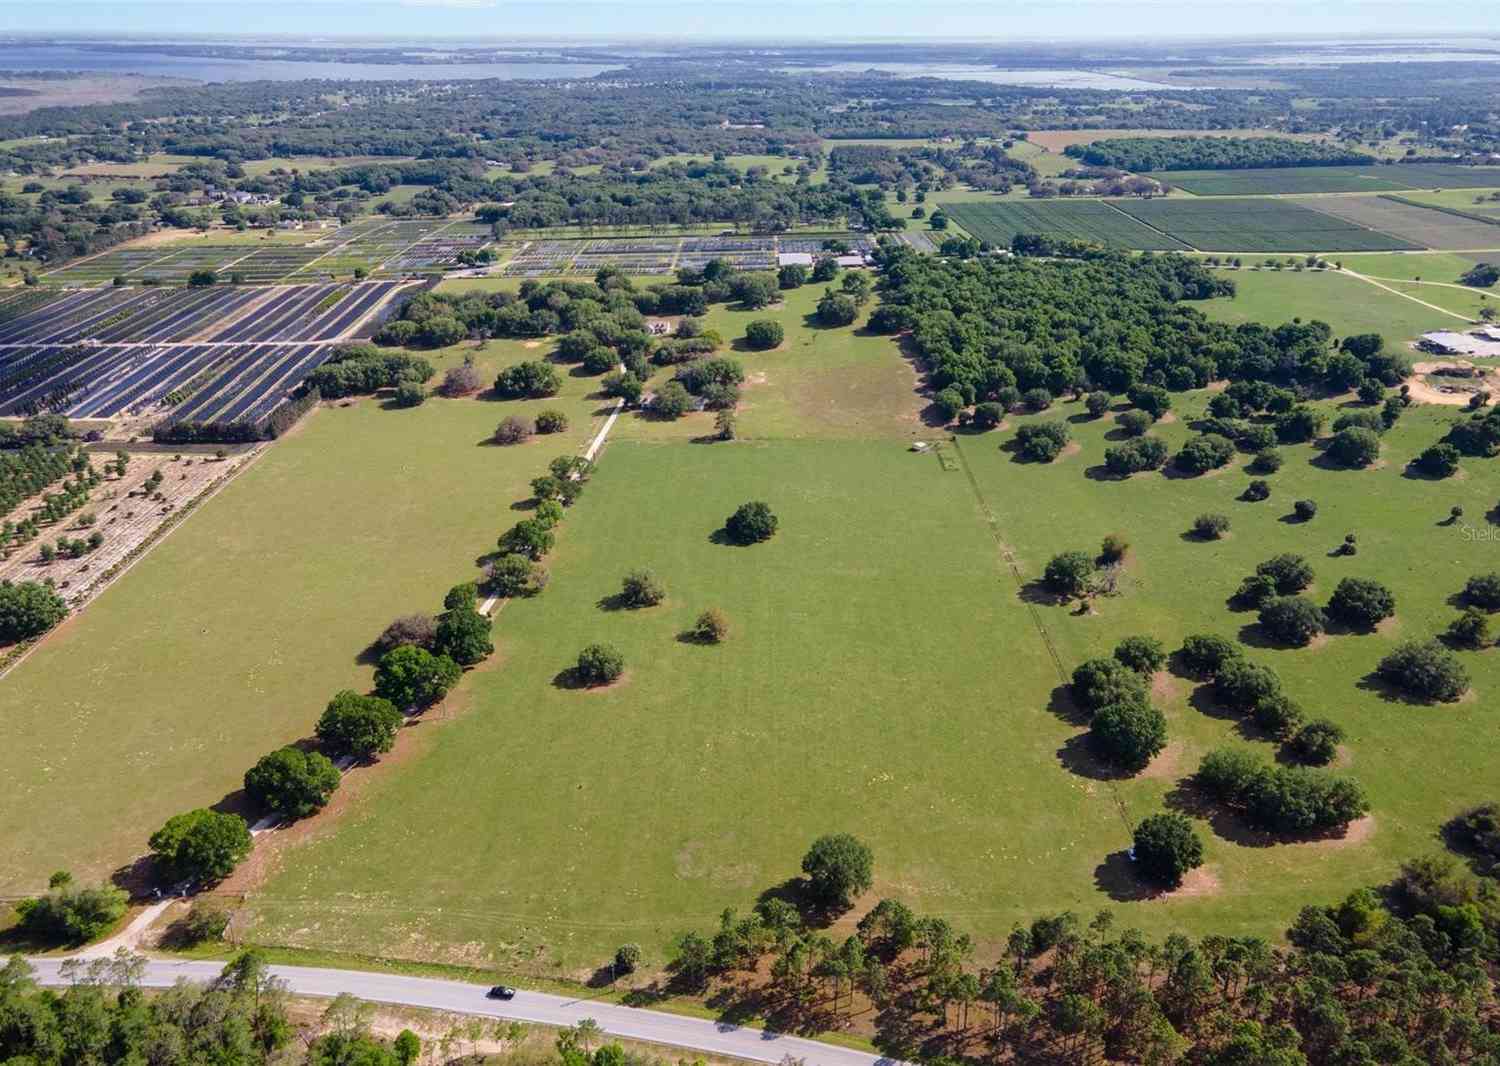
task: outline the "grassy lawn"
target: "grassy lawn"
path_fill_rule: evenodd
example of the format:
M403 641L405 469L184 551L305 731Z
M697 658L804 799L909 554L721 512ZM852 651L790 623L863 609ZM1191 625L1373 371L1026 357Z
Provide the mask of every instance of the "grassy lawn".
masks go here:
M416 610L436 610L447 587L474 574L474 561L515 518L509 508L551 458L587 440L596 406L583 379L569 378L564 396L526 407L557 406L573 416L573 429L563 437L505 449L480 444L513 404L434 400L415 410L387 410L374 400L319 411L198 512L77 618L66 624L0 685L0 707L10 740L0 747L0 807L48 814L11 820L0 849L0 894L42 888L50 871L70 867L79 877L100 877L144 851L145 837L173 812L217 801L238 788L242 772L264 751L306 735L336 689L368 686L371 670L356 658L392 616ZM479 360L492 367L537 353L513 342L491 344Z
M1462 274L1475 264L1482 256L1443 252L1428 253L1397 253L1341 254L1338 258L1347 268L1382 279L1423 280L1457 283Z
M1335 336L1366 332L1380 332L1391 345L1403 344L1430 330L1455 328L1462 325L1458 320L1336 271L1258 271L1241 270L1227 272L1237 285L1237 297L1207 301L1199 305L1209 316L1231 323L1258 322L1274 326L1298 316L1305 320L1318 318L1332 325ZM1424 287L1420 298L1426 300L1428 291L1444 291L1430 287ZM1402 261L1402 256L1390 256L1391 261Z
M1442 435L1453 411L1426 407L1409 413L1386 438L1383 468L1354 473L1318 468L1311 446L1283 448L1287 464L1270 479L1274 495L1263 503L1237 501L1247 479L1244 455L1222 474L1188 481L1144 474L1123 483L1087 477L1108 444L1109 421L1073 424L1082 451L1047 468L1015 463L986 437L964 441L963 450L1026 577L1036 577L1052 553L1071 548L1094 550L1105 532L1122 532L1133 545L1124 592L1082 617L1063 607L1039 607L1067 668L1109 651L1122 636L1146 632L1174 648L1190 632L1209 632L1256 641L1253 614L1231 612L1225 601L1259 561L1286 550L1305 555L1318 575L1309 596L1322 603L1342 576L1370 577L1388 584L1398 599L1397 623L1392 633L1332 636L1322 648L1291 650L1250 646L1247 655L1276 669L1310 717L1330 717L1348 731L1348 770L1373 798L1374 832L1364 845L1331 843L1258 847L1235 843L1204 825L1201 830L1218 891L1168 904L1129 904L1119 918L1162 933L1179 926L1202 932L1277 934L1303 903L1386 881L1402 859L1434 849L1440 823L1488 794L1500 741L1485 725L1487 693L1500 681L1500 667L1492 654L1463 654L1479 697L1457 705L1422 707L1389 701L1359 684L1396 640L1439 634L1456 612L1447 601L1469 574L1496 567L1492 545L1465 541L1461 527L1439 525L1456 502L1480 525L1500 487L1496 464L1468 460L1463 480L1433 482L1402 477L1407 460ZM1193 701L1192 683L1174 677L1169 697L1160 700L1178 750L1167 749L1173 772L1117 785L1132 820L1154 812L1207 749L1224 742L1250 743L1269 760L1275 746ZM1183 536L1194 516L1205 511L1225 512L1234 522L1230 538L1207 544ZM1310 524L1287 522L1293 499L1317 499L1321 509ZM1358 556L1334 559L1326 554L1351 530L1360 535ZM1176 447L1190 432L1181 418L1154 431ZM1207 397L1200 393L1178 399L1181 415L1201 416ZM1446 784L1439 790L1411 767L1441 767Z

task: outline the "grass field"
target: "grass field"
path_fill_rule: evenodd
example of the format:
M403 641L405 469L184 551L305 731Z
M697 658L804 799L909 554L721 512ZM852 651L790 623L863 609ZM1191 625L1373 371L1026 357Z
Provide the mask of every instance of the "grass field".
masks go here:
M1111 201L1118 209L1195 248L1207 251L1269 252L1282 251L1337 252L1387 250L1419 247L1415 244L1281 199L1230 199L1215 201L1157 199Z
M1339 257L1340 261L1350 269L1379 278L1455 282L1483 256L1448 253L1415 254L1395 253L1377 253L1373 254L1347 254Z
M1236 283L1237 293L1233 299L1213 299L1197 305L1209 316L1229 323L1258 322L1275 327L1296 315L1305 320L1317 319L1328 322L1337 337L1364 332L1380 332L1393 347L1407 343L1429 330L1456 328L1457 320L1337 271L1239 271L1225 272ZM1428 257L1410 256L1411 260Z
M849 829L876 848L876 894L893 894L978 936L985 950L1040 913L1114 906L1118 920L1146 931L1278 935L1301 906L1388 879L1402 858L1435 848L1436 827L1460 807L1489 797L1500 741L1486 723L1500 658L1465 653L1478 697L1435 709L1388 702L1358 682L1397 638L1438 633L1455 612L1445 601L1470 573L1496 568L1493 547L1440 522L1457 502L1477 525L1500 492L1500 464L1466 459L1462 478L1437 483L1402 477L1406 461L1441 435L1454 411L1416 408L1387 436L1380 468L1354 474L1321 468L1311 446L1288 447L1269 502L1239 503L1245 456L1217 476L1101 481L1095 468L1115 436L1111 419L1086 420L1075 402L1038 417L1069 419L1078 447L1050 466L1019 465L1003 447L1015 429L961 436L937 455L909 453L908 441L944 435L920 423L913 373L890 338L814 327L812 285L766 312L712 311L709 324L734 340L751 318L776 317L788 330L782 350L739 354L748 372L738 442L708 444L709 414L669 424L622 418L588 489L562 528L544 595L508 604L496 623L497 655L410 735L399 760L351 777L341 813L320 816L275 849L236 929L251 942L468 964L541 975L586 974L622 941L640 941L654 967L677 931L704 927L789 877L812 836ZM329 693L370 677L355 657L391 615L434 605L510 521L525 480L588 433L591 380L570 376L560 405L577 416L568 439L503 450L479 444L513 403L433 401L411 412L367 402L320 411L10 677L0 696L15 742L0 753L0 803L32 812L7 838L2 893L34 888L59 865L92 875L130 858L165 815L227 794L258 753L307 732ZM1157 685L1174 743L1144 777L1107 781L1086 758L1058 690L1071 667L1130 633L1150 632L1172 646L1197 629L1243 637L1309 711L1346 727L1348 771L1371 792L1375 818L1355 840L1258 848L1204 820L1208 889L1160 903L1130 900L1118 873L1132 823L1158 810L1207 749L1229 740L1275 750L1205 706L1182 677ZM1224 599L1259 560L1293 550L1313 561L1320 603L1344 574L1384 580L1399 600L1395 629L1296 651L1267 648ZM1201 305L1226 322L1324 318L1338 334L1378 330L1392 343L1451 320L1337 272L1235 272L1240 296ZM1121 593L1087 614L1024 599L1005 552L1029 581L1057 550L1094 548L1112 530L1133 542ZM627 677L605 691L579 692L554 683L582 646L597 639L620 645ZM746 550L719 543L712 534L740 501L767 499L783 523L774 540ZM611 609L622 573L642 565L659 572L669 599L645 612ZM677 636L708 605L726 610L735 632L720 648L684 643ZM1176 449L1209 394L1176 395L1176 417L1152 430ZM1233 536L1209 545L1182 536L1205 509L1232 515ZM485 348L490 366L547 352L508 341ZM1320 502L1314 523L1286 522L1292 499ZM1358 557L1326 555L1352 529L1360 534ZM1442 767L1442 789L1410 767ZM162 611L162 589L191 610Z
M1100 200L1044 204L1008 202L956 203L946 206L947 213L970 235L999 247L1008 247L1018 233L1037 233L1114 245L1137 250L1164 250L1185 248L1182 243L1138 222Z
M368 685L370 668L355 661L363 648L395 614L438 607L447 587L473 575L473 562L515 518L509 506L550 459L586 441L595 408L585 379L569 378L564 396L527 407L558 406L574 418L569 434L507 450L481 444L506 412L493 402L432 400L415 410L385 410L373 402L321 410L194 515L81 615L62 627L0 685L0 708L10 740L0 747L0 807L48 813L11 821L0 849L0 895L37 890L58 866L95 878L142 853L146 836L169 815L191 806L214 803L237 788L244 770L264 751L307 735L326 701L339 687ZM492 368L536 353L516 343L493 343L480 358Z
M1405 199L1435 206L1449 208L1490 217L1500 218L1500 201L1493 199L1493 193L1487 190L1463 189L1448 189L1439 191L1415 190L1399 194Z

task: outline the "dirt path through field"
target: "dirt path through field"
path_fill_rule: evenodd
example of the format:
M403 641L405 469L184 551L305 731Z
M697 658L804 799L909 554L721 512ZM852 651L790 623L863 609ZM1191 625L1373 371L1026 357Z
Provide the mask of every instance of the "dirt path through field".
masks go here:
M1385 284L1379 279L1345 268L1338 273L1360 280L1400 297L1411 301L1431 310L1472 324L1475 320L1459 313L1427 302L1409 294L1402 292Z

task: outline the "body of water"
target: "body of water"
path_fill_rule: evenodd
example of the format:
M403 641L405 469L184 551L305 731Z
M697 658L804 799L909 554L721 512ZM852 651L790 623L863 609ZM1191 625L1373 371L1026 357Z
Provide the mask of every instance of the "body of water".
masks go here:
M235 59L187 56L141 51L97 50L75 45L42 45L12 44L0 54L0 67L10 70L80 71L184 78L207 82L310 79L363 80L530 79L587 78L622 67L614 65L562 62L530 61L507 63L392 64Z
M1179 89L1183 87L1100 71L1080 69L1000 69L985 66L932 63L843 62L810 66L780 68L785 72L797 74L820 73L861 73L873 70L907 78L925 77L996 84L1056 88L1133 91Z

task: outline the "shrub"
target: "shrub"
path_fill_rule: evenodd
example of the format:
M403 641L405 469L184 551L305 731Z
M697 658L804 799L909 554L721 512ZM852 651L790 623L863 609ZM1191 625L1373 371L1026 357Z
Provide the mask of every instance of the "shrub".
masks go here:
M1196 781L1198 785L1221 802L1234 803L1247 794L1253 781L1268 769L1255 753L1246 748L1223 748L1214 750L1203 757L1196 774Z
M1305 646L1326 629L1326 621L1322 612L1314 603L1297 596L1275 597L1263 605L1259 614L1260 626L1278 642L1298 647Z
M1269 483L1263 480L1251 480L1241 494L1245 501L1255 502L1263 501L1271 496L1271 490Z
M1251 472L1262 474L1269 474L1277 472L1283 465L1284 461L1280 452L1274 446L1260 450L1249 465Z
M1101 542L1100 557L1107 562L1118 562L1128 553L1130 545L1128 539L1121 533L1111 533L1105 535Z
M474 394L483 387L483 378L472 362L466 360L464 363L447 369L436 391L444 397L455 398Z
M1452 641L1464 647L1480 648L1489 642L1489 621L1485 614L1472 608L1468 608L1452 621L1447 630L1447 634Z
M1059 455L1070 439L1070 434L1065 422L1043 422L1024 425L1017 430L1015 437L1018 456L1026 461L1039 462L1051 462Z
M1150 674L1162 668L1166 660L1166 653L1162 642L1154 637L1143 635L1126 637L1116 645L1113 654L1116 660L1138 673Z
M497 545L502 552L522 554L539 561L553 547L555 536L550 526L540 518L522 519L498 539Z
M375 696L360 695L350 690L342 690L330 701L316 725L315 732L323 752L338 758L348 756L365 762L391 749L402 720L400 712L390 700Z
M1171 408L1171 395L1166 389L1159 386L1144 384L1138 384L1129 390L1128 398L1135 407L1145 412L1155 421L1160 419Z
M1289 742L1290 749L1301 760L1312 765L1327 765L1336 757L1338 745L1344 740L1344 731L1336 724L1327 720L1314 720L1303 726Z
M565 413L554 409L547 409L538 413L534 423L536 432L542 434L551 434L566 431L569 426L569 421Z
M1327 610L1329 616L1349 627L1360 629L1372 629L1382 621L1395 614L1395 602L1393 594L1381 583L1372 580L1349 577L1341 580L1330 599Z
M397 408L411 408L421 405L427 396L421 385L413 382L403 382L395 388L392 401Z
M701 612L690 631L692 638L701 643L720 643L727 638L729 631L729 623L726 615L717 608L711 608Z
M239 815L200 808L171 818L149 838L149 846L156 864L169 881L190 881L209 884L224 880L249 853L251 841L248 825Z
M494 390L498 395L507 398L540 398L554 395L561 389L562 379L555 367L545 361L530 361L514 365L500 372L495 381Z
M439 618L432 652L439 657L445 656L460 666L473 666L487 658L494 650L491 634L491 619L475 610L472 603L445 611Z
M966 405L963 393L954 387L948 387L939 391L934 397L933 404L943 424L953 421L960 413Z
M66 601L48 586L37 582L24 581L13 584L0 584L0 643L17 642L39 636L52 628L66 616L68 609Z
M643 956L641 948L636 943L627 943L619 947L614 954L613 963L614 972L618 975L634 973L641 963Z
M779 322L772 320L754 320L746 326L746 343L752 349L761 351L774 349L784 342L784 328Z
M1276 596L1277 591L1274 579L1266 575L1252 574L1243 579L1233 596L1236 605L1247 608L1259 608Z
M641 380L632 373L617 372L605 376L601 382L602 391L609 396L624 399L629 406L639 402L645 388Z
M682 383L674 379L665 383L654 395L650 404L651 413L657 417L667 420L676 420L689 411L693 405L692 397Z
M999 402L984 402L976 405L974 412L973 425L977 428L984 430L993 429L999 426L1003 420L1005 411Z
M1133 772L1141 770L1165 747L1167 739L1166 721L1161 711L1142 699L1130 698L1101 707L1093 717L1090 732L1090 743L1102 758L1119 768Z
M1212 634L1194 634L1187 637L1179 653L1184 668L1194 676L1206 679L1212 678L1227 665L1240 660L1242 656L1239 646L1225 637Z
M1179 887L1184 875L1203 864L1203 846L1189 819L1182 814L1170 812L1151 816L1142 821L1134 831L1132 852L1137 868L1146 879L1170 888Z
M491 591L497 595L510 598L533 595L541 590L538 580L539 566L526 556L518 553L510 553L491 564L488 574Z
M213 900L200 898L194 901L188 913L177 925L174 931L179 931L186 943L193 946L220 941L227 929L231 918L231 911L223 904Z
M622 584L621 602L632 608L640 608L658 605L665 599L666 593L665 587L651 570L639 569L630 572L624 578Z
M618 369L620 362L620 358L612 348L602 345L596 345L588 350L584 356L581 363L582 370L588 375L602 375Z
M1325 422L1325 416L1314 408L1298 405L1283 413L1276 419L1275 428L1278 439L1284 443L1304 443L1310 441L1320 433Z
M850 296L827 290L817 304L817 316L820 324L829 327L839 327L851 325L858 315L858 306Z
M1468 688L1470 683L1467 673L1456 657L1436 642L1409 641L1402 644L1382 659L1376 673L1384 680L1409 694L1425 700L1450 701L1458 699Z
M504 445L512 445L522 443L530 438L534 430L533 424L528 420L518 415L511 415L502 420L497 427L493 438L495 442Z
M1104 454L1106 470L1117 476L1126 476L1143 471L1159 469L1166 464L1168 454L1166 444L1156 437L1139 437L1127 441L1120 445L1106 449Z
M1205 513L1197 516L1193 524L1193 533L1201 539L1210 540L1217 540L1230 530L1230 520L1228 516L1218 513Z
M1294 502L1293 511L1296 518L1303 522L1311 521L1317 514L1318 506L1316 502L1310 499L1302 499Z
M801 868L808 878L808 893L815 901L827 907L846 908L852 904L855 897L869 889L873 883L873 853L868 846L850 834L833 834L817 838L803 858Z
M430 616L422 614L413 614L399 617L387 626L375 643L377 648L382 652L388 651L403 644L409 644L426 647L430 645L435 633L435 622Z
M245 791L261 810L290 819L305 817L324 807L340 780L339 771L325 755L287 746L264 756L244 774Z
M1314 576L1311 567L1302 556L1294 553L1283 553L1258 565L1255 572L1259 575L1269 577L1274 583L1277 592L1283 596L1302 591L1312 583Z
M1328 446L1327 453L1333 460L1346 467L1357 468L1368 466L1378 458L1380 449L1380 438L1374 431L1360 426L1350 426L1335 433Z
M1110 407L1113 398L1109 393L1101 391L1092 391L1085 397L1085 406L1090 416L1097 418L1102 416Z
M1223 433L1222 435L1230 437L1235 440L1237 447L1244 452L1258 455L1269 451L1275 453L1276 437L1273 428L1263 425L1252 425L1242 429L1236 434ZM1279 468L1280 455L1276 452L1275 457ZM1274 472L1273 469L1265 472Z
M375 694L400 710L424 707L442 698L461 676L461 667L447 655L435 655L423 649L407 646L390 651L378 661L375 674Z
M1224 437L1212 434L1204 434L1187 442L1175 457L1175 466L1191 474L1200 474L1226 465L1234 456L1234 448L1231 442Z
M1298 704L1282 693L1276 693L1262 699L1256 703L1252 711L1252 718L1256 725L1267 733L1279 739L1284 739L1296 731L1303 721L1304 713Z
M1493 861L1500 861L1500 804L1486 803L1465 811L1450 821L1446 827L1450 836L1459 847Z
M54 943L81 944L103 935L123 917L127 909L129 897L127 892L106 881L95 887L80 887L73 884L71 874L53 874L49 890L44 896L21 900L15 907L21 928L33 937ZM28 1056L19 1056L19 1062L36 1062ZM8 1027L15 1031L16 1021Z
M445 595L443 605L445 610L451 610L462 607L473 608L477 601L477 583L470 581L453 586Z
M1071 677L1071 692L1076 703L1086 711L1093 712L1104 706L1133 699L1144 701L1146 696L1145 686L1139 674L1120 660L1099 658L1085 661L1074 670Z
M765 502L753 501L741 505L726 521L725 529L731 540L744 545L766 541L776 533L778 526L778 520Z
M1471 606L1490 611L1500 609L1500 573L1492 572L1471 576L1466 582L1462 595L1463 601Z
M1096 569L1094 561L1085 551L1067 551L1052 557L1044 569L1043 582L1049 590L1060 596L1071 597L1082 595L1087 589L1089 580Z
M1054 399L1053 395L1047 388L1037 387L1024 391L1021 397L1022 404L1034 412L1039 412L1050 408Z
M611 645L599 643L588 645L579 653L575 670L576 675L583 684L591 686L606 685L619 678L625 669L623 655Z
M1459 464L1460 452L1450 444L1438 443L1424 450L1415 461L1416 467L1423 473L1436 478L1445 478L1457 472Z
M1280 692L1281 685L1278 675L1270 668L1240 659L1222 665L1215 675L1213 681L1213 694L1216 700L1225 707L1243 712L1250 710L1261 701Z
M1121 430L1132 437L1139 437L1146 433L1154 421L1148 413L1137 409L1133 409L1121 413L1117 418L1117 423Z

